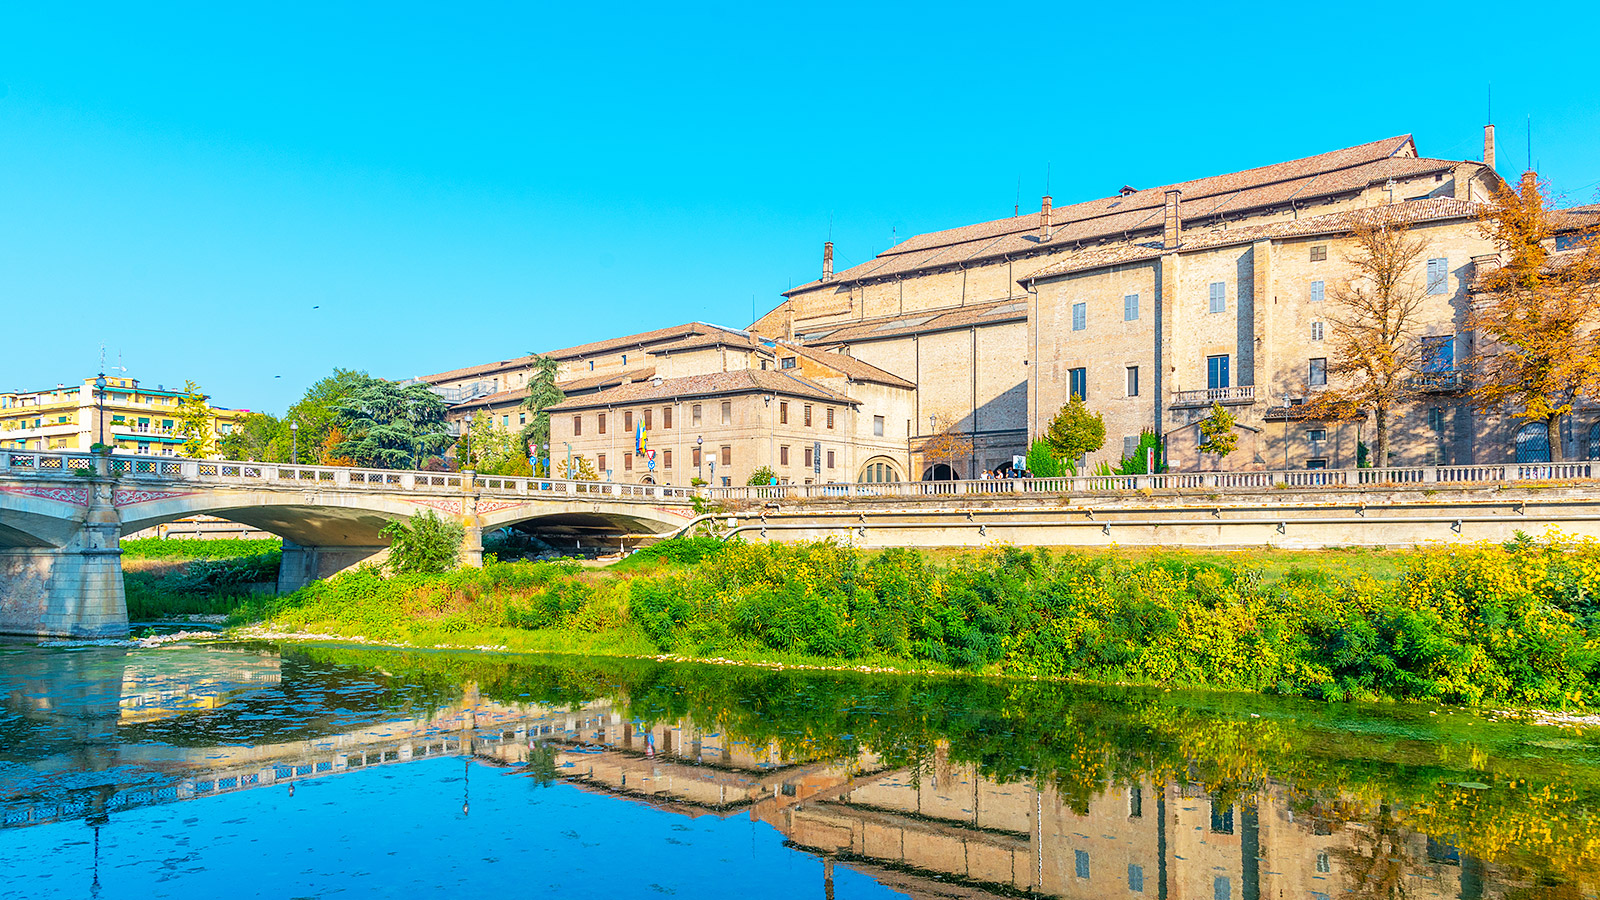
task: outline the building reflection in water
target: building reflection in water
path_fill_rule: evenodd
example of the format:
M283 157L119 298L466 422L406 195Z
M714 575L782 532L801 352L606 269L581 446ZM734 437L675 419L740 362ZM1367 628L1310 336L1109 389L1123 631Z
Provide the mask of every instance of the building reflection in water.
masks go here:
M469 816L473 765L491 765L692 817L745 815L775 827L791 845L823 859L823 894L830 897L834 865L847 865L892 888L920 898L1034 896L1089 898L1144 895L1159 900L1330 900L1347 897L1508 898L1531 886L1521 871L1460 855L1449 842L1400 828L1385 808L1315 801L1280 783L1233 797L1217 795L1202 784L1143 781L1107 785L1088 801L1065 795L1046 777L1029 783L995 781L951 757L949 745L938 742L916 766L888 766L867 748L846 759L794 757L775 741L749 741L690 720L649 724L627 717L621 700L603 699L559 708L488 701L469 682L457 700L397 717L393 710L343 731L241 745L183 746L120 742L118 728L220 708L278 683L277 656L245 650L186 668L146 654L133 666L118 651L5 672L5 711L33 731L26 758L0 758L0 824L8 828L80 818L96 832L121 810L284 784L290 798L298 781L441 756L462 757L461 815ZM1570 896L1592 895L1596 885L1580 884Z

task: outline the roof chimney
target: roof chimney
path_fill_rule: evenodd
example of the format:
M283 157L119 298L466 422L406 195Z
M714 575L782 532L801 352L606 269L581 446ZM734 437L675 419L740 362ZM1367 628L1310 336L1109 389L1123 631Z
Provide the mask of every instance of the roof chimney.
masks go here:
M1483 163L1492 170L1496 168L1495 125L1487 124L1484 129Z
M1163 239L1162 245L1163 249L1176 249L1179 244L1179 233L1181 229L1180 204L1181 191L1177 189L1170 189L1165 192L1165 205Z
M833 248L833 241L825 241L823 253L823 267L821 281L828 282L832 281L834 276Z
M1052 207L1052 197L1048 194L1043 196L1040 215L1041 241L1048 241L1051 239L1052 227L1052 217L1051 213Z

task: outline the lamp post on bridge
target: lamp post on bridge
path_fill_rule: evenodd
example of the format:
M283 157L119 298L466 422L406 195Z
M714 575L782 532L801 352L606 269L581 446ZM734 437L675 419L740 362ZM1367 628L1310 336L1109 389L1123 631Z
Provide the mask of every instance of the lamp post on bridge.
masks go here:
M98 374L94 382L94 405L96 424L96 438L95 445L104 453L104 420L103 399L107 382L103 372Z
M696 447L695 455L697 468L697 477L704 481L703 476L703 435L696 437L695 443Z
M297 435L299 427L297 420L290 423L292 441L291 464L298 465Z

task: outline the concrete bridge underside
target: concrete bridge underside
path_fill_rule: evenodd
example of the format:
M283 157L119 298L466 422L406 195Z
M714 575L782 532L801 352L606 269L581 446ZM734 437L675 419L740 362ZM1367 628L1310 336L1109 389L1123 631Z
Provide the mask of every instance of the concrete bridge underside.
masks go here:
M285 593L363 562L380 562L390 543L381 530L427 509L464 525L463 562L481 566L484 530L509 527L549 537L553 543L612 540L624 535L659 534L676 530L691 517L686 502L597 496L583 497L497 496L474 490L378 491L370 488L258 484L241 486L160 482L144 484L123 477L0 478L0 633L40 636L107 637L126 635L128 625L120 559L120 536L200 513L232 520L281 536L285 543L277 590Z

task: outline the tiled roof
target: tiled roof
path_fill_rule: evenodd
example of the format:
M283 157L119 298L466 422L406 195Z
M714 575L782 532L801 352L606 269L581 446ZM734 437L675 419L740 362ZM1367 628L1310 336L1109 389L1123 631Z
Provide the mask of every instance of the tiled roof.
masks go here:
M1431 221L1475 218L1482 204L1446 198L1429 198L1350 210L1302 219L1233 228L1185 232L1179 250L1184 251L1221 247L1269 239L1279 239L1341 233L1359 224L1414 224ZM1169 251L1152 244L1120 244L1107 247L1081 251L1039 271L1023 280L1030 282L1082 271L1156 258Z
M917 386L912 382L856 358L840 353L823 351L787 342L781 342L780 351L794 352L802 356L839 371L853 381L875 383L909 389L913 389Z
M855 400L803 378L778 371L748 369L661 380L658 386L654 381L636 382L564 401L549 408L551 412L607 406L635 404L680 398L727 395L761 392L847 404L857 404Z
M1053 208L1051 240L1041 241L1039 212L914 236L866 262L839 272L831 282L815 281L787 291L786 296L820 287L858 280L892 277L914 271L1008 256L1022 256L1106 240L1126 240L1158 232L1163 224L1165 193L1173 188L1181 191L1180 215L1186 224L1196 225L1292 204L1302 209L1312 203L1355 192L1386 180L1446 171L1462 163L1455 161L1417 158L1411 136L1405 135L1287 162Z
M571 395L620 384L625 380L649 380L656 371L652 368L642 368L621 372L604 373L582 378L558 382L558 386L564 394ZM505 390L449 406L452 412L492 407L508 402L522 402L528 395L529 389L525 386L520 388Z
M598 355L634 347L655 348L649 345L705 334L743 334L735 330L700 322L693 322L552 351L543 355L563 361ZM535 357L530 355L457 369L421 377L422 382L437 384L505 371L527 369Z
M842 344L884 339L911 333L923 333L1026 320L1028 309L1028 300L1021 298L951 308L921 311L893 316L846 320L840 322L812 325L796 335L798 339L811 346L834 346Z

